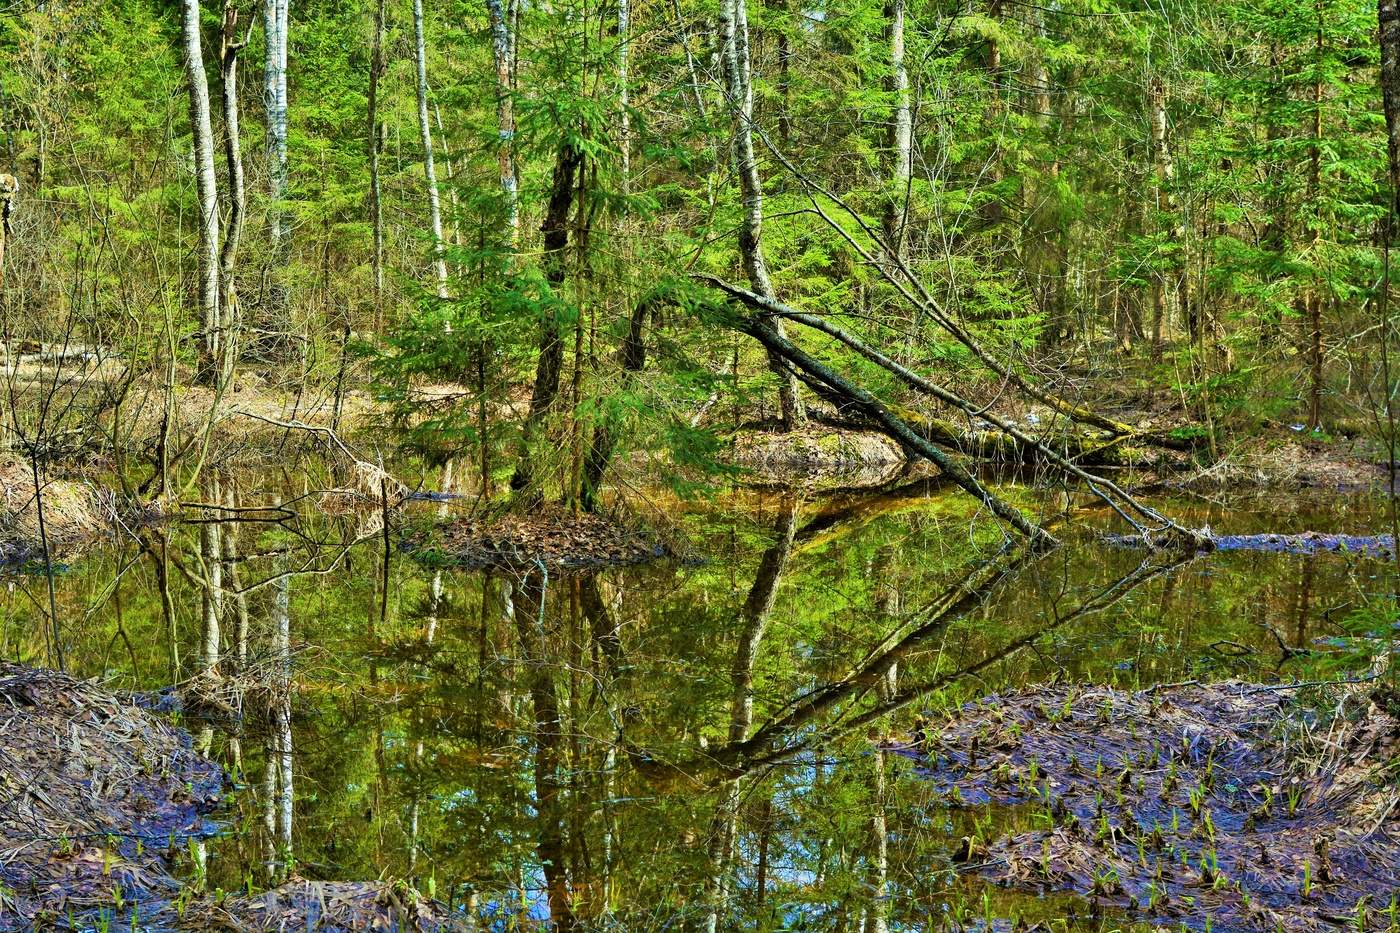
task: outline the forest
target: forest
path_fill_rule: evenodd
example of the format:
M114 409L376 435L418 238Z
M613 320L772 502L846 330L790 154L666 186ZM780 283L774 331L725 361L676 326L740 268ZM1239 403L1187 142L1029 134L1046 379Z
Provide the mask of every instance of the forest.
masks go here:
M0 0L0 931L33 930L1082 931L1400 931L1400 497L1400 346L1391 253L1400 222L1400 0Z

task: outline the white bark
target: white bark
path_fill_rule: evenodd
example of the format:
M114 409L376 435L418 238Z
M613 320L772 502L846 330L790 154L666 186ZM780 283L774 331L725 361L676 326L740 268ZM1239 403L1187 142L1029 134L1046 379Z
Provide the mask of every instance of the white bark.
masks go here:
M278 691L279 702L274 716L276 731L278 787L277 808L277 824L280 859L284 872L292 859L293 791L293 751L291 727L291 678L289 576L284 575L275 584L273 617L274 648L278 664Z
M746 0L726 0L722 12L723 61L729 107L734 128L734 162L740 181L744 213L739 232L739 242L741 258L753 291L771 299L776 298L762 249L763 195L753 141L754 96L752 87ZM770 355L770 366L778 377L783 426L787 431L799 426L804 418L797 391L796 379ZM774 319L773 326L782 334L782 322Z
M372 231L372 256L371 260L376 333L380 328L384 276L383 271L384 245L382 197L380 170L381 129L378 114L379 82L384 69L385 0L376 0L369 80L367 111L367 144L370 176L369 209Z
M907 0L887 0L886 11L891 63L889 86L893 100L887 143L889 151L888 183L890 188L883 221L886 243L895 256L902 258L904 253L905 223L903 206L912 172L912 121L909 83L905 60L905 24Z
M263 94L267 117L267 149L270 207L269 228L274 263L279 264L284 260L290 247L291 233L291 219L285 207L288 190L287 128L288 124L287 61L289 0L264 0L264 29L266 41Z
M201 325L203 333L203 350L209 361L218 358L220 328L219 212L208 82L203 58L200 24L200 6L198 0L182 0L182 30L186 76L188 83L189 103L200 226L199 260Z
M200 547L206 582L203 598L203 618L200 661L200 670L213 672L219 664L221 652L221 624L223 613L223 573L222 528L218 522L208 521L200 526ZM206 495L210 503L222 502L218 477L211 477Z
M426 48L423 7L423 0L414 0L413 7L417 79L417 98L421 140L424 152L424 163L428 200L430 225L433 242L434 268L437 286L437 297L448 298L446 265L443 251L443 229L437 180L434 161L432 136L428 105L428 89L426 65Z
M496 71L498 154L500 181L506 208L506 225L509 244L512 249L517 245L520 225L518 198L518 181L514 143L516 126L513 106L512 85L514 43L507 15L501 0L486 0L492 37L494 62Z
M618 0L618 62L617 71L619 102L619 135L621 190L624 196L630 193L630 154L631 136L630 113L629 71L630 13L629 0Z
M220 61L222 81L222 107L225 129L225 154L228 183L229 210L220 257L220 338L222 358L219 362L219 377L221 386L231 377L237 358L238 308L234 271L244 220L246 200L244 168L242 164L238 99L238 54L246 43L246 39L240 40L238 34L238 8L236 0L225 0Z

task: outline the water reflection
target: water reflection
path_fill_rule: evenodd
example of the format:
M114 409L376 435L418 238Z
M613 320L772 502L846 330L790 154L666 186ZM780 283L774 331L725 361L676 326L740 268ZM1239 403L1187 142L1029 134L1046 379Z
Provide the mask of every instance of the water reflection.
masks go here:
M1159 561L1085 540L1034 560L970 517L967 504L930 482L873 496L805 498L792 494L735 495L717 507L686 509L679 522L706 561L696 566L663 564L588 574L481 575L424 564L396 548L368 506L329 511L303 478L209 475L188 518L85 555L56 584L69 667L138 690L178 685L192 731L240 779L224 837L191 854L190 872L228 891L296 874L326 878L408 877L487 928L756 929L792 927L878 931L936 927L982 890L953 872L950 857L964 828L882 742L918 731L948 703L1026 681L1092 678L1127 686L1195 677L1283 675L1385 583L1383 565L1342 555L1217 554L1187 562ZM1365 530L1371 505L1350 499L1318 512L1203 512L1195 518L1235 530ZM12 576L4 603L4 655L42 664L45 646L42 578ZM990 892L999 915L1065 916L1075 905ZM450 507L436 502L415 512L425 522Z

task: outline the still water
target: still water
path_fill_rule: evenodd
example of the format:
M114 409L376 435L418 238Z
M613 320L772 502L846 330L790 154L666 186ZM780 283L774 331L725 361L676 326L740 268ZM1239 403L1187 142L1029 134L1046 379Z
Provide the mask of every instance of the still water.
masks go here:
M386 536L373 513L311 494L302 469L218 476L188 498L218 507L90 549L60 568L55 596L68 669L125 690L150 691L186 681L212 649L232 682L276 679L290 660L291 709L225 689L205 716L186 722L236 778L220 834L182 868L193 882L225 890L256 889L290 872L313 879L409 878L484 929L536 929L553 921L586 929L918 930L1054 919L1058 930L1126 928L1071 898L1039 899L984 886L950 860L978 814L946 808L908 759L883 751L962 700L1038 681L1092 681L1130 687L1198 678L1295 678L1346 655L1353 620L1394 585L1386 562L1352 555L1218 553L1171 565L1096 540L1111 524L1102 512L1082 511L1063 532L1067 546L1034 561L987 574L1004 541L960 491L925 480L874 493L728 490L703 503L641 496L633 507L676 546L681 558L594 573L493 574L430 566L400 545L410 527L470 509L471 501L415 503ZM1384 532L1382 504L1363 495L1209 501L1179 497L1152 503L1189 523L1225 532ZM42 574L10 574L0 610L0 650L7 659L46 664L48 587ZM1029 491L1006 484L1003 493L1031 503Z

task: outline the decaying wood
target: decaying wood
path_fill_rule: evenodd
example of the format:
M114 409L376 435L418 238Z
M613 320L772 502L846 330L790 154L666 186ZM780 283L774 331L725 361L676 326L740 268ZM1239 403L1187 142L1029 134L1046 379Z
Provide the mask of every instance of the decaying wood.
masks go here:
M988 422L1007 440L998 443L1024 453L1031 452L1083 483L1153 544L1185 544L1196 548L1209 547L1208 540L1138 501L1111 481L1090 473L1066 456L1007 421L900 365L838 326L708 275L699 278L760 313L764 317L742 317L739 327L791 363L843 403L863 415L916 455L932 461L959 485L989 505L993 512L1033 540L1046 532L1016 522L1009 515L1014 512L1025 523L1024 515L1000 502L973 477L942 454L904 415L908 410L884 404L808 356L766 326L766 318L780 316L824 332L892 374L908 386Z

